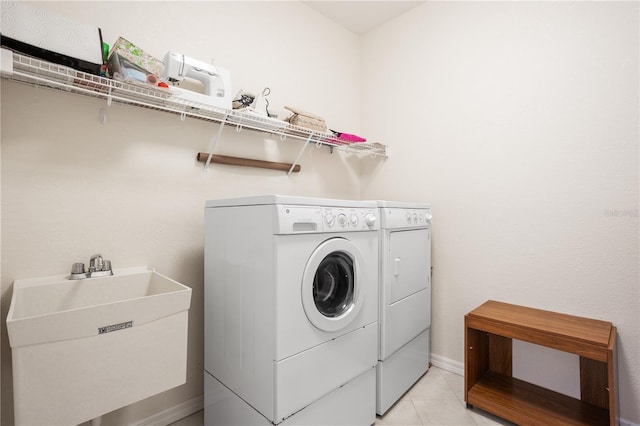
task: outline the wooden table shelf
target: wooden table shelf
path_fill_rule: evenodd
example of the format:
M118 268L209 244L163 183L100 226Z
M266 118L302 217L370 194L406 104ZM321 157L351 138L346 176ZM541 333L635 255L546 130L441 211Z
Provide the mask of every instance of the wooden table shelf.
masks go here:
M614 358L616 330L609 322L574 316L492 301L488 301L465 316L465 400L469 408L476 406L518 424L529 425L616 425ZM576 399L512 377L512 338L579 355L580 364L581 399Z

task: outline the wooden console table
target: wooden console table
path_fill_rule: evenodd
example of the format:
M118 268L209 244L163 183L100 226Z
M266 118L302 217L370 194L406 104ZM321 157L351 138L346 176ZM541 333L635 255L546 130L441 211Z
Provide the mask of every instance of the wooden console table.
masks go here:
M465 400L469 409L475 406L508 420L523 425L616 425L614 354L616 339L616 328L609 322L574 316L493 301L488 301L465 315ZM580 400L559 393L512 377L512 338L579 355L581 396Z

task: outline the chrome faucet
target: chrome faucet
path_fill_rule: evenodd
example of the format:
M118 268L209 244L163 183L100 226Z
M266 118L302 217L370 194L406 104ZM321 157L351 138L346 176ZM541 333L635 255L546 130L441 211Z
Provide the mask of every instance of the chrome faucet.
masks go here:
M84 263L74 263L71 270L70 279L75 280L96 277L113 275L111 264L110 260L104 260L101 254L97 254L90 257L90 259L88 271L85 271L85 267Z

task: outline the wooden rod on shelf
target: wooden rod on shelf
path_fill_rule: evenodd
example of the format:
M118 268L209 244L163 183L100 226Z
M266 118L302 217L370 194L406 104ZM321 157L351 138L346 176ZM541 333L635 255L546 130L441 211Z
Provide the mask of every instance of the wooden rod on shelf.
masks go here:
M267 161L220 155L212 155L211 159L211 163L242 166L245 167L255 167L283 171L288 172L291 168L293 164L287 163L273 162ZM200 162L206 163L209 153L199 152L196 159ZM295 172L300 172L301 166L296 164L292 171Z

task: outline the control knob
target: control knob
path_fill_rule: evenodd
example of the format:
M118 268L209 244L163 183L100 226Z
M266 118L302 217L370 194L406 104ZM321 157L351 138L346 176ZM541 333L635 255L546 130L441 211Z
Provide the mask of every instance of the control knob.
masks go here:
M335 221L335 216L333 215L334 214L330 212L325 215L325 222L327 226L331 227L334 225Z
M358 218L356 214L351 214L350 219L351 225L356 226L358 225Z
M368 213L365 217L365 222L367 226L372 227L375 225L376 220L376 216L372 213Z

